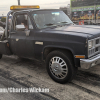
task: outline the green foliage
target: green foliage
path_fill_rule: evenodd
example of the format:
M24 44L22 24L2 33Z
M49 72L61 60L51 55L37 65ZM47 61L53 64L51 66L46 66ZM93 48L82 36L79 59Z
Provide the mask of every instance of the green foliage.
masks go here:
M1 20L2 22L6 22L6 17L2 17Z

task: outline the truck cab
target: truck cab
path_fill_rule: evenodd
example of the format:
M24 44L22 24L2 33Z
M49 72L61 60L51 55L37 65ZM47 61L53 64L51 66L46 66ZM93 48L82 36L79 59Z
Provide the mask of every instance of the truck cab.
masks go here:
M53 80L59 83L65 83L70 81L75 77L78 67L80 67L84 69L87 69L96 65L100 63L100 48L99 50L100 42L100 32L99 27L95 26L85 26L75 25L68 17L64 12L59 9L36 9L40 7L38 6L11 6L11 10L7 15L6 25L5 32L2 37L0 43L0 58L2 58L2 54L11 55L17 55L18 57L31 59L35 59L45 61L48 74ZM12 16L11 20L10 24L8 20L10 15Z

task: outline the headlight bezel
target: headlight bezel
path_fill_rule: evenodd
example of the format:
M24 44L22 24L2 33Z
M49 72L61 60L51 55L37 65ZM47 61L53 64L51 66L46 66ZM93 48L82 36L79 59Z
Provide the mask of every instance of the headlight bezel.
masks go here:
M87 48L88 46L88 58L89 58L97 54L100 54L100 48L99 50L100 46L100 37L96 37L98 38L88 39L88 43L87 41L88 45ZM97 41L99 42L96 42ZM91 43L90 44L90 42L91 42ZM98 49L97 50L97 48L98 48Z
M93 47L93 40L89 40L88 43L88 49L92 49Z

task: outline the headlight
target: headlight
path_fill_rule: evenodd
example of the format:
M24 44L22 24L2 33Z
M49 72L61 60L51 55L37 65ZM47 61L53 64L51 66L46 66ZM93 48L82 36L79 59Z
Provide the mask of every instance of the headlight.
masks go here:
M90 50L93 46L93 41L89 41L88 46Z

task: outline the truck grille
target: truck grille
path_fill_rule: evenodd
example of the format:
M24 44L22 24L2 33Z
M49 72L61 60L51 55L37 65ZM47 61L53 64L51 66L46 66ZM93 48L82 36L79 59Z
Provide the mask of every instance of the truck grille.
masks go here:
M93 47L92 48L88 50L88 57L91 57L95 55L100 53L100 37L96 38L92 40L93 42Z

